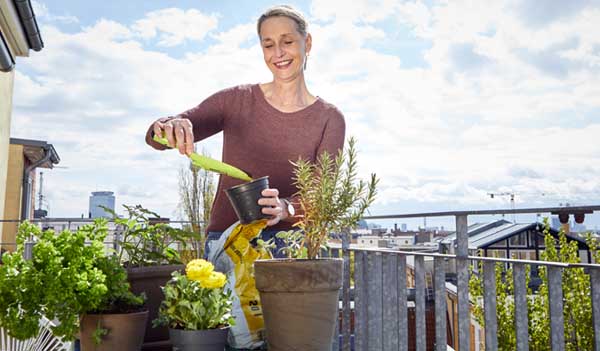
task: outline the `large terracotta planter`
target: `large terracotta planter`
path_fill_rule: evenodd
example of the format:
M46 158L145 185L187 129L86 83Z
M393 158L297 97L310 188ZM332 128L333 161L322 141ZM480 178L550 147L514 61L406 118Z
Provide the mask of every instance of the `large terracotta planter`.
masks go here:
M260 294L261 303L265 322L268 351L330 351L335 331L339 297L339 291L342 285L343 259L331 259L301 260L284 259L260 260L254 262L256 286Z
M159 307L164 298L161 286L164 286L171 277L171 273L175 271L184 271L184 265L163 265L159 266L135 267L127 268L128 280L131 286L131 291L136 294L144 293L147 299L146 304L149 313L146 328L142 350L149 351L171 351L171 344L169 340L169 332L167 327L162 327L152 328L152 320L157 319Z
M169 329L170 338L173 345L173 351L223 351L225 347L229 330L229 327L225 328L219 329L195 330L191 330Z
M148 320L148 311L122 314L89 314L83 315L80 321L80 339L82 351L136 351L141 349L147 318ZM96 346L94 341L93 334L99 326L108 331L108 334L102 337L102 342Z

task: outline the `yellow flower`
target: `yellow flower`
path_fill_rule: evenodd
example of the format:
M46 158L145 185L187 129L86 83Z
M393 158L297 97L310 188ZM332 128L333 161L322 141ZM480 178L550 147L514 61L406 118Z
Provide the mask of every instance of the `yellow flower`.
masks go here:
M214 267L211 263L205 260L200 259L196 259L189 262L186 267L186 274L189 280L201 281L209 277L213 273Z
M223 273L217 272L212 272L208 277L204 279L199 281L201 287L206 288L220 288L224 286L226 282L226 277Z

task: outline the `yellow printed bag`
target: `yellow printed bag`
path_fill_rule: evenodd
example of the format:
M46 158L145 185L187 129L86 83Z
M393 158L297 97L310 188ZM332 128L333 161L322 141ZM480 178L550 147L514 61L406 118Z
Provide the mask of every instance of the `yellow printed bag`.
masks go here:
M264 342L264 325L262 311L258 292L255 285L253 266L254 261L258 259L268 259L272 257L269 251L255 247L251 244L251 240L259 236L262 231L266 226L266 219L245 225L236 222L225 231L218 240L210 242L208 259L214 264L216 270L226 273L228 280L227 286L232 292L233 299L232 314L235 318L235 325L231 327L228 341L230 346L236 348L254 348L261 347Z

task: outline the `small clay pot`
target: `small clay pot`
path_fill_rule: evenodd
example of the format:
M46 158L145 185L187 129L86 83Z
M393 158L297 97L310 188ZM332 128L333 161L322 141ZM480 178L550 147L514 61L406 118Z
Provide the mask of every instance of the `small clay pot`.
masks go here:
M270 217L270 216L262 213L263 206L258 205L258 200L262 197L261 192L269 187L268 176L265 176L243 184L232 187L226 190L226 193L230 201L241 224L248 224L256 220Z

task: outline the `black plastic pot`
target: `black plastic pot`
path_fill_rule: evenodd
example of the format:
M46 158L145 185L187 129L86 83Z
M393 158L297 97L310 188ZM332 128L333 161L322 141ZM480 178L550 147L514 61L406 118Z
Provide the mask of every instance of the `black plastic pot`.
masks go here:
M173 346L173 350L182 351L222 351L225 347L229 330L229 327L221 329L190 330L169 329L170 337Z
M262 213L263 206L258 205L258 200L262 197L261 192L269 187L268 176L265 176L243 184L232 187L226 190L226 193L230 201L241 224L248 224L256 220L270 217L270 216Z
M184 272L185 265L160 265L157 266L131 267L127 268L128 280L131 285L132 292L136 294L144 293L146 296L146 305L149 311L148 317L145 330L144 340L141 351L172 351L172 346L169 340L169 332L166 326L152 328L152 321L158 317L158 311L161 303L164 299L164 295L161 289L171 277L172 272L177 271Z

